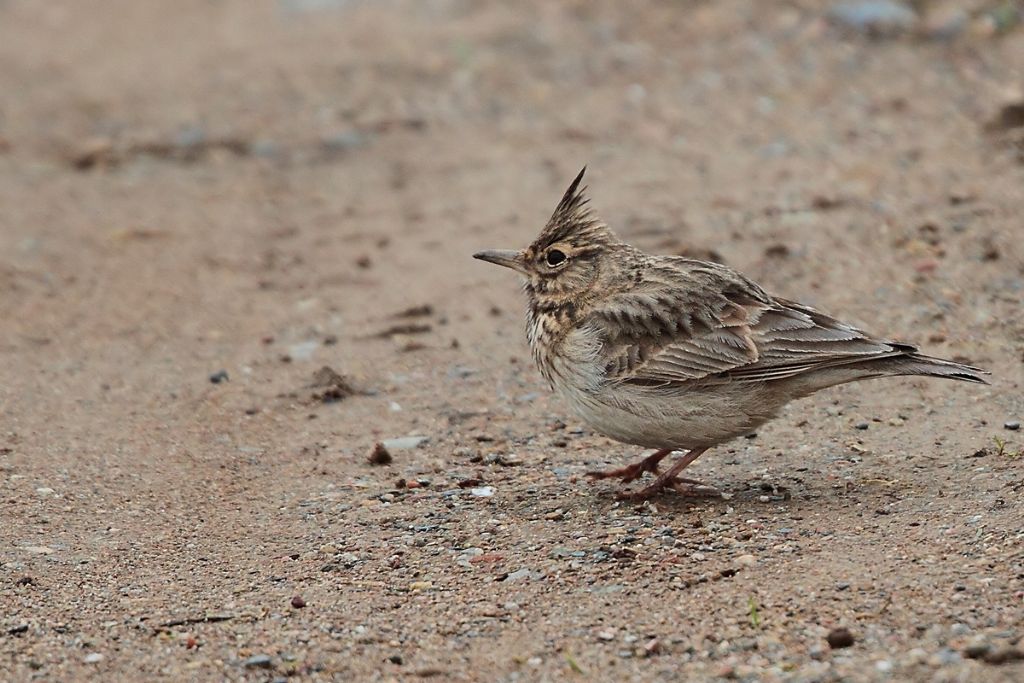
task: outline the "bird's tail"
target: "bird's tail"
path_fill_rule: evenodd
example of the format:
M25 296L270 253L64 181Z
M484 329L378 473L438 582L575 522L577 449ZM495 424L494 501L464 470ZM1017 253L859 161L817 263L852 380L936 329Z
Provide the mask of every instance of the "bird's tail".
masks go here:
M991 374L982 369L948 360L913 352L902 355L882 358L864 365L866 369L877 370L886 375L909 375L938 377L984 384L990 383L983 376Z

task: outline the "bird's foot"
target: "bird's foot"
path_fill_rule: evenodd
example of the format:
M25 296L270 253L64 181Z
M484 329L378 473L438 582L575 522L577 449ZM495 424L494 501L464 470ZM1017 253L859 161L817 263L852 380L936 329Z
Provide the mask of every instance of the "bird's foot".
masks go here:
M615 478L621 479L622 483L629 483L639 478L647 471L657 474L658 470L657 464L652 467L648 466L647 459L624 467L611 470L595 471L590 471L586 472L586 476L596 480Z
M677 478L665 486L685 496L693 497L722 498L722 493L718 488L697 480L681 478Z
M689 497L714 498L721 497L721 492L717 488L697 480L687 478L677 477L660 482L660 477L654 483L636 491L624 491L619 493L617 497L621 500L643 501L652 498L667 489L671 489L677 493Z
M623 483L630 483L641 477L645 472L658 473L659 463L673 451L670 449L661 449L643 460L624 467L612 470L596 471L587 471L586 476L596 479L620 478Z
M623 492L619 497L631 500L645 500L663 491L667 486L685 495L706 496L721 496L720 492L716 489L696 480L684 478L678 475L704 452L706 448L692 449L676 462L669 470L662 474L650 485L634 492Z

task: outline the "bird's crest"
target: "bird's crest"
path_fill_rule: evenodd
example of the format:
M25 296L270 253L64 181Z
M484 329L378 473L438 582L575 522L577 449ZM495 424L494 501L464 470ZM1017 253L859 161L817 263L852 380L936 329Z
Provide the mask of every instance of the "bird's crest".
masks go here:
M589 199L586 195L587 186L580 186L586 170L585 166L575 178L566 191L534 245L541 248L559 242L566 242L579 246L590 244L608 244L618 242L617 238L606 225L595 216L589 205Z

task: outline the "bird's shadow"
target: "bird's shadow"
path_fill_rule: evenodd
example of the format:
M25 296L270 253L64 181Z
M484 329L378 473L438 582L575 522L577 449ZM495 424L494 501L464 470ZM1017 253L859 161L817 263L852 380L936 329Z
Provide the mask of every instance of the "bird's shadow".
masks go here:
M632 505L640 507L653 504L662 509L691 510L695 508L707 508L723 503L736 507L741 505L746 509L755 509L767 506L783 507L794 512L804 509L820 509L823 502L829 498L824 490L800 478L790 477L785 483L760 480L746 481L724 486L701 493L691 488L682 491L669 487L644 499L630 499L630 494L643 488L643 479L631 488L597 487L592 495L596 501L609 504Z

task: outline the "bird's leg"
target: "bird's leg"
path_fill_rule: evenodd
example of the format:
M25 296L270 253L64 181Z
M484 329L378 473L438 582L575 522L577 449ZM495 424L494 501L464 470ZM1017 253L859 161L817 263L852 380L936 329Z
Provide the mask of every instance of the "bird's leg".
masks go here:
M620 497L635 500L643 500L649 498L663 490L667 486L672 486L682 493L689 493L693 495L718 495L717 491L712 487L707 486L696 480L680 478L677 475L708 449L700 448L688 451L685 456L679 459L669 470L662 474L650 485L632 493L624 493ZM679 483L688 485L685 490L674 485Z
M657 475L659 463L666 457L672 453L674 449L661 449L641 461L632 464L628 466L612 470L600 471L587 471L586 476L596 479L619 478L625 483L629 483L639 478L647 471Z

